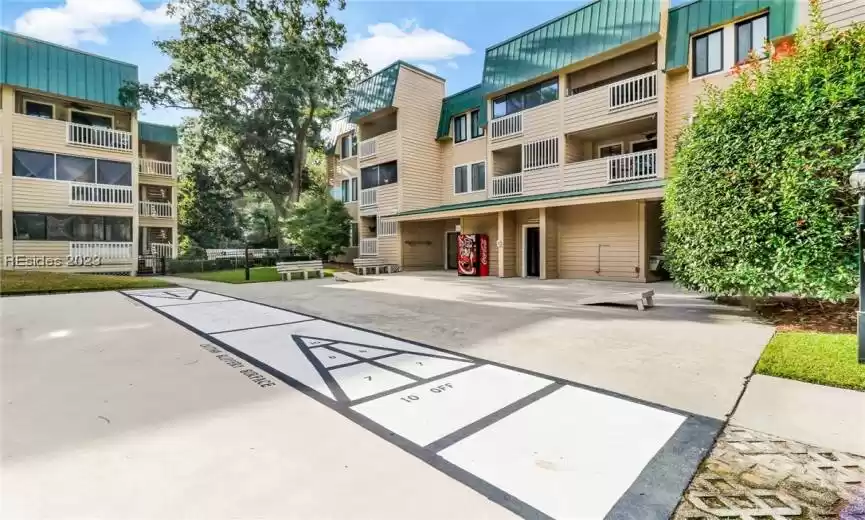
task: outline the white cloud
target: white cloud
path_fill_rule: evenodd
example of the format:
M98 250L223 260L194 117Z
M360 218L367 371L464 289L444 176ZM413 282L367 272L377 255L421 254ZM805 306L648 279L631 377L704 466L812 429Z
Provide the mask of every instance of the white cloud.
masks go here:
M422 63L417 65L420 68L434 74L437 72L437 68L434 65L426 63Z
M375 71L397 60L424 62L450 60L456 57L468 55L474 52L467 44L435 30L420 28L414 20L405 20L399 26L393 23L378 23L367 27L368 35L355 37L344 47L339 56L343 60L362 59Z
M67 0L63 5L52 8L35 8L27 11L15 20L14 28L16 32L56 43L73 46L83 41L105 44L107 40L102 30L113 25L137 21L150 25L163 25L174 22L167 16L166 3L149 10L144 8L138 0Z
M459 67L459 66L456 62L452 61L448 61L450 62L446 62L446 66L452 69L458 69Z

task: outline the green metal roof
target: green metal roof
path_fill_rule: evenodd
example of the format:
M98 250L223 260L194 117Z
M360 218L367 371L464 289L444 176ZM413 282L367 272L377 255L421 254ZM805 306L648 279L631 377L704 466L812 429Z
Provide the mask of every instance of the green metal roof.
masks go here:
M480 112L479 125L485 125L487 121L487 104L484 102L487 91L482 84L479 84L447 97L442 102L442 106L437 135L437 139L448 137L452 117L468 111L480 108Z
M331 123L328 131L324 138L325 144L325 150L326 154L334 154L336 151L337 141L339 136L356 129L356 125L355 125L349 121L347 116L343 116L333 120Z
M101 57L31 38L0 30L0 83L105 104L122 106L119 99L119 90L127 82L136 82L138 78L138 66Z
M499 90L549 73L565 66L659 31L660 23L660 0L595 0L594 2L572 11L487 49L485 59L482 83L491 91Z
M797 21L798 0L696 0L696 1L670 9L668 25L668 36L666 54L666 69L670 70L687 65L691 35L720 24L728 22L732 19L769 9L769 37L773 39L794 33Z
M171 145L176 145L179 143L177 127L173 126L150 123L139 121L138 125L139 133L139 140L161 143Z
M392 215L396 217L441 213L478 208L504 206L514 204L593 195L624 192L663 187L667 181L659 179L655 180L582 189L536 195L531 195L492 199L488 199L479 201L445 205L434 207L408 211Z
M366 115L392 106L399 72L402 67L407 67L420 73L434 77L444 82L443 78L402 61L397 61L371 75L360 83L351 93L349 105L343 115L348 115L351 122L355 122Z

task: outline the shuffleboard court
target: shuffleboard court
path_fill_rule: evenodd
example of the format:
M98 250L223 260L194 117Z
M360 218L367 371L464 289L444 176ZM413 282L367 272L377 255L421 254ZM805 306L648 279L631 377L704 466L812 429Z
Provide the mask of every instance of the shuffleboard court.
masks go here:
M546 375L255 302L192 289L178 288L162 290L123 291L127 296L253 364L365 428L525 518L581 519L586 518L668 518L721 426L721 422Z

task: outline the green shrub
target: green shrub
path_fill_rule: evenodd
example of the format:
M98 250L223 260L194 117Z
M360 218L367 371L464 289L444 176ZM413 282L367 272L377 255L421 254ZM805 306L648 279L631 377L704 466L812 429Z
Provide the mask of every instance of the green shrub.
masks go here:
M812 2L813 25L798 32L791 55L781 59L777 48L768 64L748 63L733 86L723 92L710 87L696 107L695 120L679 137L663 211L667 233L665 255L672 275L686 287L716 294L743 294L759 296L782 292L832 299L844 298L857 284L856 195L850 192L847 180L852 168L865 153L865 26L858 25L841 34L829 30Z

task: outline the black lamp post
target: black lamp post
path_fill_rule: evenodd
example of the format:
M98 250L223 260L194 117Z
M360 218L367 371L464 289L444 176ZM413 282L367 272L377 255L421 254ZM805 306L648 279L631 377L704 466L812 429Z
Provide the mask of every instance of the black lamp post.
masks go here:
M854 167L849 178L849 182L854 191L859 194L858 213L858 249L857 253L859 272L859 310L857 314L858 360L859 364L865 364L865 299L863 299L863 290L865 290L865 158L857 165Z

